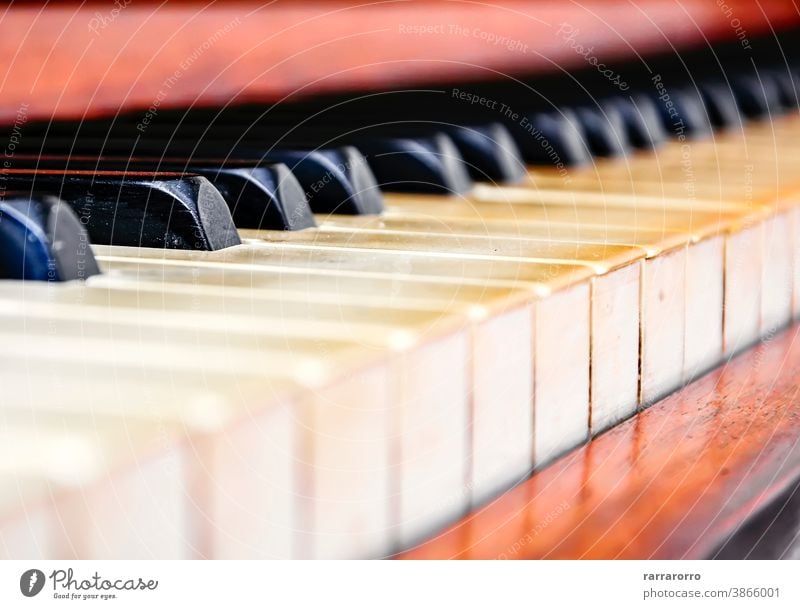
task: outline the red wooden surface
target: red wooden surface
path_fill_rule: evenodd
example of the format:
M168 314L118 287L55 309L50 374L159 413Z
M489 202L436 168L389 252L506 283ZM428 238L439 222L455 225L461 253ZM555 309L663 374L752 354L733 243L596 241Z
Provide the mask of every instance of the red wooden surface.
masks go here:
M274 100L317 92L420 85L451 79L484 79L510 73L576 68L587 62L571 45L580 43L601 61L672 47L678 48L736 36L730 20L736 19L749 37L799 21L792 0L757 2L726 0L729 15L712 0L509 0L503 1L439 0L422 2L414 0L295 2L148 2L141 0L118 0L124 8L118 10L110 3L10 4L0 11L0 122L13 122L21 111L27 118L77 118L124 109L181 107L195 103L218 105L233 101ZM558 32L563 22L578 32L571 44ZM416 26L439 28L427 33L409 33ZM506 37L507 44L496 44L497 37Z
M744 354L550 466L426 544L401 556L406 559L459 558L570 558L608 559L613 558L700 558L708 556L752 512L779 494L800 475L800 325L796 325Z

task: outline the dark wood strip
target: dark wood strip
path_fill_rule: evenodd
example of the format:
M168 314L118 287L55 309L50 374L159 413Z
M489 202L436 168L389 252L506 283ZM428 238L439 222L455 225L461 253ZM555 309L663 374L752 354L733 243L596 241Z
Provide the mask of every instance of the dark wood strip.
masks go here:
M690 385L568 455L426 543L400 556L405 559L481 558L636 559L702 558L709 556L741 523L788 489L800 475L800 323L768 339Z

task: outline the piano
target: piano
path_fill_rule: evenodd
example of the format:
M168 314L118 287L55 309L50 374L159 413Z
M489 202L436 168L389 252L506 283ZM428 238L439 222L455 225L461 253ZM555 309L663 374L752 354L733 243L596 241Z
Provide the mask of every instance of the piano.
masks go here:
M0 556L13 559L266 558L696 558L791 555L792 534L763 544L751 529L789 503L800 478L800 347L795 340L800 309L800 185L799 16L792 2L610 1L394 1L370 4L334 0L323 2L27 3L2 14L0 225Z

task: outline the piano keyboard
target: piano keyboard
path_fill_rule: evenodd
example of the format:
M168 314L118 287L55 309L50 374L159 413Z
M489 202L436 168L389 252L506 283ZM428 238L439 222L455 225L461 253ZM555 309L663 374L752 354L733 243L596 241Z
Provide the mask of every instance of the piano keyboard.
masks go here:
M154 130L132 157L125 145L131 125L113 128L103 147L88 137L31 135L2 175L0 294L0 414L0 556L12 558L381 558L411 547L523 479L800 316L800 207L790 166L800 152L796 103L771 101L769 119L758 121L741 94L733 113L722 98L705 99L711 117L715 101L738 124L711 132L708 118L692 116L700 138L663 141L670 126L651 111L648 119L573 123L539 119L554 149L568 150L575 132L594 157L589 165L564 168L534 164L505 128L460 128L447 135L386 135L327 151L253 151L251 139L227 156L224 130L194 155L189 127L170 145Z

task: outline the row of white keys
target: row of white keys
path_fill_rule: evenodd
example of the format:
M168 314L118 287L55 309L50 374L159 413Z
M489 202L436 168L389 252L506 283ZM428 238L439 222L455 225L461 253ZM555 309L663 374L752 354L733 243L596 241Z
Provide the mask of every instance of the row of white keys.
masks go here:
M536 325L532 334L518 332L519 340L530 340L536 354L533 365L534 419L534 465L541 465L586 439L589 433L589 331L590 319L596 328L609 328L608 334L612 340L620 334L620 326L608 314L611 310L600 297L591 301L592 285L610 286L602 292L620 303L620 293L629 296L623 309L627 340L624 370L604 367L605 361L597 358L598 368L593 372L596 378L607 378L625 391L608 391L610 411L619 410L618 403L630 413L637 406L638 344L638 264L645 254L641 248L621 246L600 246L593 248L604 257L541 259L533 257L419 250L415 253L378 248L319 247L302 245L251 241L240 247L208 255L197 255L192 253L119 250L98 249L101 263L129 273L143 266L157 267L160 273L183 264L203 265L224 264L229 269L238 264L250 265L243 271L242 281L252 281L257 273L266 281L277 267L301 267L305 269L375 273L390 269L404 270L402 277L432 278L436 281L511 282L528 287ZM486 333L495 344L498 333ZM578 251L590 251L590 247L579 247Z
M446 304L459 295L458 288L438 303L440 308L424 312L425 304L406 300L407 310L395 308L393 315L387 298L376 304L328 304L304 308L298 318L294 309L302 301L236 298L216 299L190 292L166 294L133 283L121 288L113 278L107 286L84 289L75 285L70 295L64 286L24 286L24 297L13 287L7 290L8 332L20 321L20 311L14 311L15 303L25 309L24 331L27 336L51 332L54 326L67 335L109 337L116 346L126 339L150 340L156 350L160 342L205 343L217 352L227 342L254 343L245 333L260 333L254 342L260 346L270 337L276 349L284 339L289 350L300 342L296 335L305 336L305 348L334 357L323 338L337 335L374 354L381 328L376 319L395 321L395 328L385 329L387 348L409 340L415 325L427 331L426 344L403 355L387 390L395 396L402 387L398 440L403 445L403 461L395 468L401 472L400 540L402 544L441 523L469 504L471 486L486 493L476 479L464 487L464 473L469 457L464 439L468 432L467 344L473 333L467 328L438 329L448 315ZM510 419L521 426L514 428L518 442L509 437L511 449L492 438L475 457L483 470L497 466L519 477L529 471L531 446L530 403L530 358L517 350L490 353L479 350L492 358L475 362L483 380L479 388L490 395L492 403L483 407L483 414L505 426ZM491 328L476 324L474 338L518 339L520 327L531 323L530 312L523 307L513 310L513 290L499 290L504 306L512 307L489 322ZM226 320L191 311L192 302L211 308L222 307ZM343 319L341 324L312 321L324 316L323 305ZM482 286L484 300L489 301L492 288ZM507 335L498 334L498 323L506 325ZM342 406L353 400L343 395ZM475 325L465 314L462 321ZM490 362L488 373L482 362ZM515 388L520 395L507 394ZM115 305L104 310L103 303ZM516 463L508 462L509 453Z

